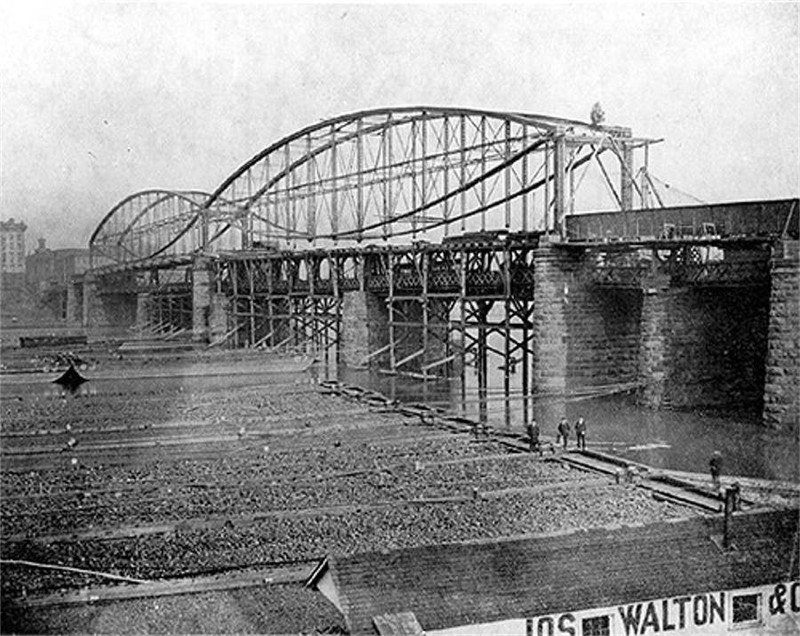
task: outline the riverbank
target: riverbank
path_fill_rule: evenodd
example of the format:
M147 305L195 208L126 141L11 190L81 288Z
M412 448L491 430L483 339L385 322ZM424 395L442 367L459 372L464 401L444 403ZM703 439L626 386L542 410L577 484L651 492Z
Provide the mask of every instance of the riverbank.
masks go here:
M642 523L694 515L686 509L653 499L641 491L564 466L547 456L514 453L495 440L442 431L413 418L326 394L292 360L266 356L247 384L237 386L234 378L211 374L198 389L189 377L176 385L159 378L119 381L94 394L19 394L3 401L2 436L2 558L87 570L143 580L197 577L249 567L320 559L328 555L549 532L568 532L623 523ZM116 601L112 607L33 608L19 601L101 584L96 575L5 564L2 581L4 607L17 602L17 610L3 613L4 631L86 632L116 614L141 631L152 619L153 599ZM241 592L240 604L264 603L262 617L229 623L234 631L307 631L309 612L318 619L317 630L330 626L330 606L309 604L301 587L265 588ZM195 624L221 597L190 595L169 625L159 618L162 630L220 631L213 616ZM295 627L287 629L287 618L275 618L288 607L296 607Z

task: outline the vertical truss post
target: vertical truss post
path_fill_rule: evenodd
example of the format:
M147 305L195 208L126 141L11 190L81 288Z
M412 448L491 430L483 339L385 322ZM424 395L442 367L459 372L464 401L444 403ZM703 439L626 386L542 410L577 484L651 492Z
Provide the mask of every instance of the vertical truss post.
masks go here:
M572 147L570 153L570 159L568 164L567 171L569 182L569 195L568 214L573 215L575 211L575 194L576 190L575 171L574 167L577 154L580 150L579 147ZM566 227L566 220L564 217L563 222L563 226ZM565 231L561 233L565 236Z
M480 122L480 137L481 157L480 161L481 179L480 187L481 227L482 232L486 232L486 177L485 179L487 159L486 117L481 115Z
M331 149L330 153L331 169L331 197L330 224L332 232L334 244L336 243L338 236L338 203L337 176L338 172L337 159L336 129L335 125L331 125Z
M357 241L361 242L365 216L364 203L364 174L363 170L364 166L363 149L363 118L359 117L357 121L356 147L357 179L356 199Z
M417 150L417 120L411 121L411 159L410 163L411 169L411 208L413 212L418 209L418 200L417 196L418 188L418 172L416 164ZM418 220L418 213L411 214L412 234L412 241L416 239L417 226Z
M251 171L247 171L247 190L248 204L245 212L242 218L242 227L241 248L244 250L250 249L252 245L253 228L252 227L252 209L249 203L252 198L252 193L253 183Z
M505 214L504 225L507 232L510 228L511 224L511 169L507 168L504 172L505 180ZM504 161L509 161L511 154L511 123L507 120L504 126L505 138Z
M384 206L383 215L384 222L382 231L384 240L386 240L390 234L390 230L389 221L392 217L393 200L392 199L392 142L393 128L387 125L383 134L383 152L384 174L383 203ZM391 122L387 121L388 125Z
M522 232L528 232L528 216L529 212L528 207L529 199L529 195L525 194L522 198ZM529 153L526 152L522 159L521 173L522 172L521 180L523 188L527 187L528 183L529 161ZM527 124L523 124L522 129L522 145L523 147L527 146L528 138L528 128Z
M449 192L450 161L449 157L450 147L450 141L449 118L445 115L443 121L443 162L444 166L443 175L443 189L445 193ZM446 197L443 202L443 219L445 220L444 229L444 236L446 239L449 235L449 214L450 198Z
M420 168L421 199L419 205L424 208L427 202L427 119L423 117L420 122L421 130L421 145ZM426 232L426 224L424 218L422 218L422 228L423 236Z
M462 114L460 117L460 147L459 151L460 159L460 181L459 186L463 188L467 181L466 174L466 116ZM466 232L466 213L467 209L466 196L466 190L461 190L460 196L461 231Z
M261 225L264 236L268 242L272 243L272 224L270 223L269 208L270 201L274 197L269 193L265 193L263 203L259 203L264 206L264 216L267 222ZM264 184L270 181L270 157L268 156L264 158Z
M549 141L545 144L544 155L544 229L545 233L551 231L551 217L550 212L551 204L550 189L551 171L550 167L551 155L551 141Z
M284 177L285 205L285 236L288 245L291 241L291 229L292 225L291 220L293 203L297 199L293 195L290 181L295 173L295 171L288 172L291 161L290 144L286 144L284 150L284 170L288 174Z
M311 133L309 132L306 138L306 152L309 157L307 164L307 197L306 201L307 207L307 239L309 243L313 242L316 231L316 218L315 195L313 183L313 178L316 162L316 158L312 156L312 149L313 145Z
M566 147L564 131L560 131L556 137L554 149L554 164L553 168L554 178L554 228L559 234L562 239L565 234L564 220L565 212L565 181Z

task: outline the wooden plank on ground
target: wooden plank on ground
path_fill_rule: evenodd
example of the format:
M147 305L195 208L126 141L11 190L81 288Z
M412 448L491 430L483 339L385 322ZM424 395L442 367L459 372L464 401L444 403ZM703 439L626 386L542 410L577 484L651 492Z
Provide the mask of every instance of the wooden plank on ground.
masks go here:
M138 584L129 584L86 588L76 591L13 599L9 600L10 605L20 607L42 607L58 605L116 601L153 597L214 592L273 584L301 583L305 581L317 565L317 561L256 568L211 576L206 576L147 582Z

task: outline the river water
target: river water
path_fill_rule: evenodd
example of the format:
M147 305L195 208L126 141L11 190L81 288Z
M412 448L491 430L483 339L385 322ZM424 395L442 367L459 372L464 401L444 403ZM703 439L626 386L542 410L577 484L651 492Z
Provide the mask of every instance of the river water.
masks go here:
M707 471L708 461L714 450L722 453L724 474L800 482L800 442L791 434L766 428L759 423L759 412L654 411L638 407L628 394L567 403L566 414L571 423L582 416L588 424L587 447L609 452L656 467L703 473ZM334 379L376 390L390 398L408 402L424 403L478 419L478 397L473 378L468 377L467 388L462 392L460 379L428 380L332 366L309 365L311 359L282 360L269 357L260 363L192 366L178 365L158 372L163 377L137 377L143 370L130 373L131 377L98 377L80 387L73 397L100 400L105 392L157 390L161 392L198 391L246 386L269 386L281 381L306 382ZM489 399L487 410L489 425L500 430L523 431L523 413L519 393L512 390L509 426L506 421L502 382L495 373L490 375ZM50 382L49 376L38 374L34 376L7 376L0 384L2 397L23 396L43 398L64 396L64 391ZM556 422L539 421L544 438L554 438Z
M706 473L711 455L717 450L722 454L724 474L800 482L800 441L791 434L761 426L759 412L751 411L734 412L653 410L637 406L632 396L625 394L577 401L566 404L566 416L572 424L581 416L587 423L587 446L656 467L682 471ZM336 373L341 380L376 390L393 399L409 402L423 402L478 419L478 392L472 385L462 392L460 378L435 381L363 371L339 369ZM499 430L508 430L501 382L493 386L490 380L487 410L489 425ZM512 391L510 414L510 430L523 433L523 416L521 397ZM557 422L539 422L543 437L555 438Z

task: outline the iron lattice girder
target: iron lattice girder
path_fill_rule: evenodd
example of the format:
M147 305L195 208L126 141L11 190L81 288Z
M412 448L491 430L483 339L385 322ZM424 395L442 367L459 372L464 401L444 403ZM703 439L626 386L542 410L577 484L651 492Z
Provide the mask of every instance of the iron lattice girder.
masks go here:
M538 246L538 235L526 235L522 238L513 236L476 247L455 243L434 245L425 244L369 250L337 249L302 252L274 252L258 257L245 253L231 254L228 262L235 270L222 284L225 290L232 287L232 277L236 276L238 289L245 289L254 294L301 294L333 295L338 291L365 289L384 296L390 293L394 296L418 297L424 294L453 299L461 295L461 276L465 278L467 297L502 300L510 293L524 297L532 293L533 277L532 251Z

